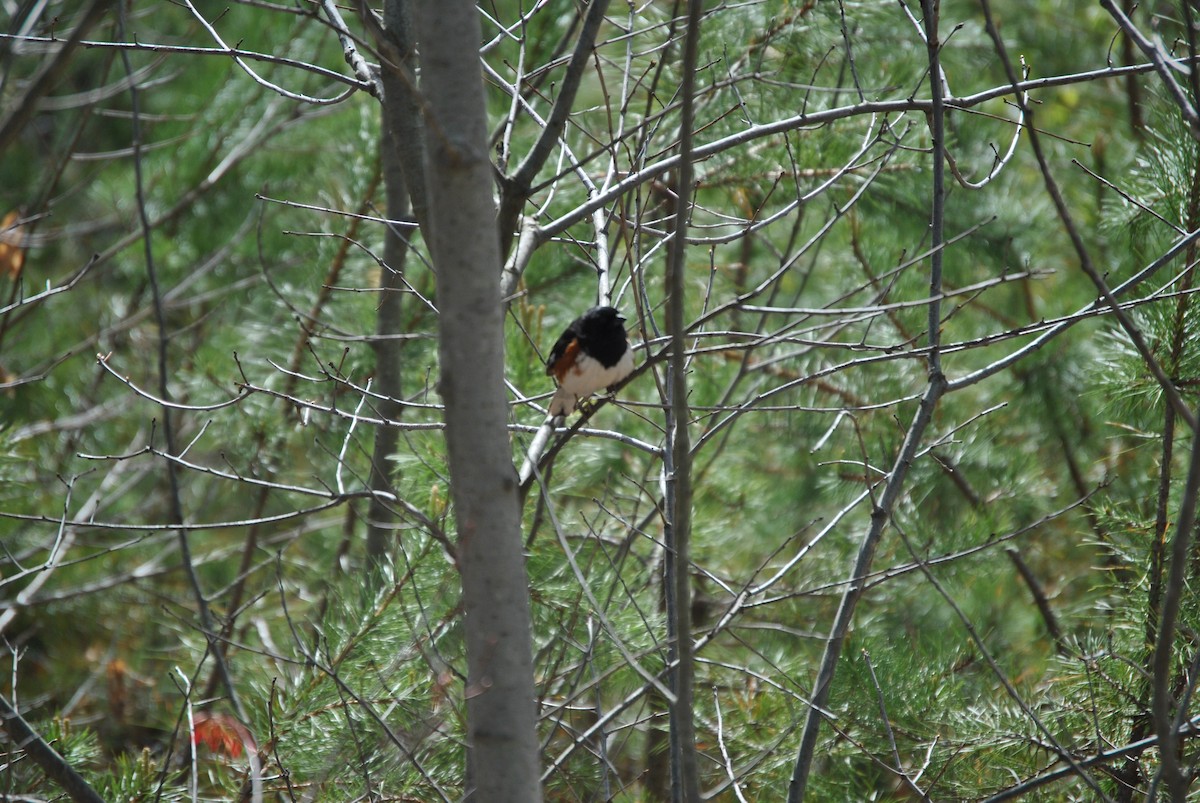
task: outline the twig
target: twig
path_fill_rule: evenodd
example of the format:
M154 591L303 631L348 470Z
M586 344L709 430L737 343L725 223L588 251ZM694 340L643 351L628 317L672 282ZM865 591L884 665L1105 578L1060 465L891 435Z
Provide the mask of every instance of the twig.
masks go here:
M150 287L158 334L157 351L158 395L161 400L162 427L168 454L177 454L172 409L166 403L170 401L169 380L169 333L158 277L152 242L141 155L142 139L139 90L135 83L129 89L131 112L136 204L141 231L145 264ZM190 542L186 531L177 529L177 540L182 565L196 604L201 628L207 640L219 673L226 689L230 703L241 722L249 721L231 676L222 645L213 635L216 631L210 609L191 555ZM171 524L180 526L185 520L177 467L169 461L166 470ZM133 74L128 52L122 50L121 57L127 74ZM121 5L118 16L119 28L123 35L125 24L125 9Z
M48 555L37 571L37 576L23 587L12 602L3 606L3 610L0 614L0 634L4 633L8 626L41 588L51 577L62 561L66 553L75 542L76 529L66 527L67 509L70 504L73 482L68 487L64 503L63 518L58 529ZM5 584L15 578L5 578ZM18 577L27 573L21 571Z
M339 495L345 495L345 485L342 476L343 469L346 463L345 456L355 428L358 422L358 415L367 398L366 394L364 393L355 409L355 413L348 428L338 455L335 476L337 491ZM372 379L368 379L365 388L369 391Z
M377 99L383 99L383 87L377 70L373 69L362 56L335 2L331 0L322 0L322 7L329 18L343 49L343 55L346 62L353 70L358 81Z
M1161 48L1148 40L1137 28L1125 13L1110 0L1100 0L1100 4L1114 19L1122 30L1142 51L1151 61L1168 94L1179 107L1193 137L1200 140L1200 115L1183 89L1174 78L1172 67L1177 68L1183 63L1175 60L1169 65L1167 59Z
M331 98L319 98L290 91L260 76L241 56L235 55L233 49L229 48L214 27L194 5L190 0L182 0L183 3L219 46L227 52L231 54L235 62L249 77L262 86L286 98L315 105L333 105L348 99L360 86L356 85ZM122 55L127 59L127 51L122 50Z
M914 781L903 768L903 764L887 710L885 698L868 651L863 648L862 657L868 669L872 684L875 690L880 714L892 753L894 764L894 773L903 785L923 800L928 800L928 795L916 786Z
M251 389L245 386L240 387L239 395L234 398L208 405L192 405L175 402L161 394L156 395L141 388L131 381L127 375L123 375L114 370L109 363L113 353L109 352L105 354L96 354L96 361L104 370L131 390L138 396L159 406L164 409L192 412L210 412L237 404L243 401L250 395Z
M734 771L733 764L725 740L720 700L720 696L714 686L713 690L713 705L716 716L716 733L725 771L729 784L733 789L739 803L748 803L742 791Z
M218 48L139 42L112 42L92 40L81 40L80 45L87 49L116 51L121 50L194 56L217 56L225 58L233 56L248 60L289 67L313 73L321 77L345 84L355 89L371 92L370 85L333 70L312 63L275 55L237 48L218 47ZM10 41L16 43L47 44L60 44L62 39L51 37L25 36L0 33L0 41Z
M99 255L93 254L90 259L65 282L61 284L7 305L0 308L0 316L4 316L15 309L39 302L49 297L68 291L74 287L98 261Z
M1194 427L1189 469L1182 495L1182 501L1170 547L1170 562L1163 590L1160 623L1153 655L1153 693L1152 710L1156 733L1160 740L1161 772L1172 800L1184 800L1189 783L1181 769L1178 748L1178 732L1174 723L1173 707L1176 703L1172 687L1172 669L1174 665L1176 629L1183 598L1187 585L1188 558L1190 553L1197 510L1197 499L1200 494L1200 427Z

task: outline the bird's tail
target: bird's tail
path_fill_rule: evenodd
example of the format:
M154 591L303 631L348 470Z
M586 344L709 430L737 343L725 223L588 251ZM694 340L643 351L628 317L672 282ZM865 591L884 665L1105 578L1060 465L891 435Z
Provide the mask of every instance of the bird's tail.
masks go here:
M556 390L548 405L549 414L553 417L560 418L564 418L574 410L579 399L573 393L560 386Z

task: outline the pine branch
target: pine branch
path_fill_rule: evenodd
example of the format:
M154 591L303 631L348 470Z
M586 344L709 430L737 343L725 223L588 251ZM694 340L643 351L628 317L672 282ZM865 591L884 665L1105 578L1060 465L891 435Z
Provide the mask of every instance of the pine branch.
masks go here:
M36 733L5 697L0 696L0 724L18 749L22 750L42 769L46 776L59 785L75 803L104 803L103 799L61 755Z

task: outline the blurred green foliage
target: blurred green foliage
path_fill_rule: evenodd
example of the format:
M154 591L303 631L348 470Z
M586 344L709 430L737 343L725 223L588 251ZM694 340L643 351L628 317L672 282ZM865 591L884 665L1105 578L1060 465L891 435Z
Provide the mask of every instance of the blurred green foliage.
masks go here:
M0 313L0 614L11 609L0 688L110 800L186 797L191 777L186 705L229 712L181 560L165 463L159 346L181 459L179 493L190 549L273 793L280 799L456 799L462 792L465 696L457 570L442 534L454 534L437 392L436 286L418 233L405 272L402 442L388 458L406 509L384 578L372 575L362 547L366 498L328 499L332 490L363 491L372 458L370 381L386 205L378 152L379 102L362 92L328 106L287 97L253 80L226 56L157 52L148 45L214 46L185 5L149 3L124 11L144 142L133 151L133 108L119 51L84 46L0 162L0 214L22 208L29 247L21 276L0 279L7 306L64 283L96 253L101 256L70 291ZM697 720L705 787L753 801L783 798L820 653L876 495L925 387L931 161L924 113L862 112L744 142L700 161L688 261L688 309L698 325L689 376L696 484L693 551L697 622ZM1078 758L1146 737L1148 630L1157 615L1160 472L1169 518L1178 512L1190 431L1167 421L1161 388L1111 316L1095 315L991 378L945 396L881 546L840 665L810 794L813 800L909 799L896 765L933 799L983 799L1054 764L1044 735L1004 689L964 622L1048 731ZM525 514L548 799L648 801L665 711L615 642L652 673L667 664L662 594L662 362L656 362L566 445ZM703 25L697 144L798 114L929 95L926 48L899 5L771 2L713 5ZM1200 224L1196 145L1152 75L1138 77L1145 128L1133 128L1125 79L1087 80L1034 92L1034 118L1079 236L1110 285L1131 276ZM1097 297L1049 200L1025 133L1014 158L981 190L948 181L942 337L952 380L994 363ZM613 7L558 152L539 175L528 212L545 225L588 200L571 160L601 190L669 155L677 145L679 24L669 2ZM551 385L541 363L561 328L596 299L596 232L585 215L537 252L511 305L505 334L518 465ZM672 171L664 170L606 206L614 298L628 317L641 362L658 354ZM544 119L575 35L575 3L483 3L485 60ZM1035 79L1105 68L1116 29L1098 6L996 3L1001 34ZM229 45L346 72L337 38L318 6L247 3L201 9ZM1190 251L1151 281L1166 291L1128 312L1190 405L1199 361ZM943 68L956 97L1008 85L977 4L942 3ZM966 179L986 177L1014 134L1011 98L949 112L946 143ZM541 129L527 111L506 127L513 99L486 73L497 161L515 167ZM0 109L16 104L51 51L16 37L4 40ZM195 753L203 797L234 797L247 782L247 761L200 746ZM310 98L335 98L345 86L294 66L247 61L260 78ZM0 789L48 798L56 792L10 749ZM1063 631L1057 645L1005 548L1023 556ZM1094 776L1114 799L1150 783L1158 758L1144 754L1136 775ZM140 224L137 160L166 332L159 329ZM78 14L80 3L62 0L22 31L36 37ZM1181 684L1200 614L1189 597L1177 637ZM1087 799L1079 779L1049 785L1025 799ZM119 42L114 10L87 38ZM1165 6L1156 23L1182 38L1180 23ZM491 220L462 236L495 236Z

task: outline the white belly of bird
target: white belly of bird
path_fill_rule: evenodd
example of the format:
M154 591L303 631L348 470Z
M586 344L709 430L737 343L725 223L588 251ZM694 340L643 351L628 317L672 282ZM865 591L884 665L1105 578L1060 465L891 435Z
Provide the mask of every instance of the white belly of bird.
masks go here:
M585 397L622 380L633 370L632 350L627 350L620 360L614 366L606 368L600 362L585 354L578 355L575 365L564 376L562 384L563 388L580 398Z
M584 354L579 354L574 365L564 376L551 406L551 413L555 415L564 415L574 409L579 399L584 398L621 381L631 373L634 367L632 349L627 349L621 359L612 367L606 367L597 360Z

